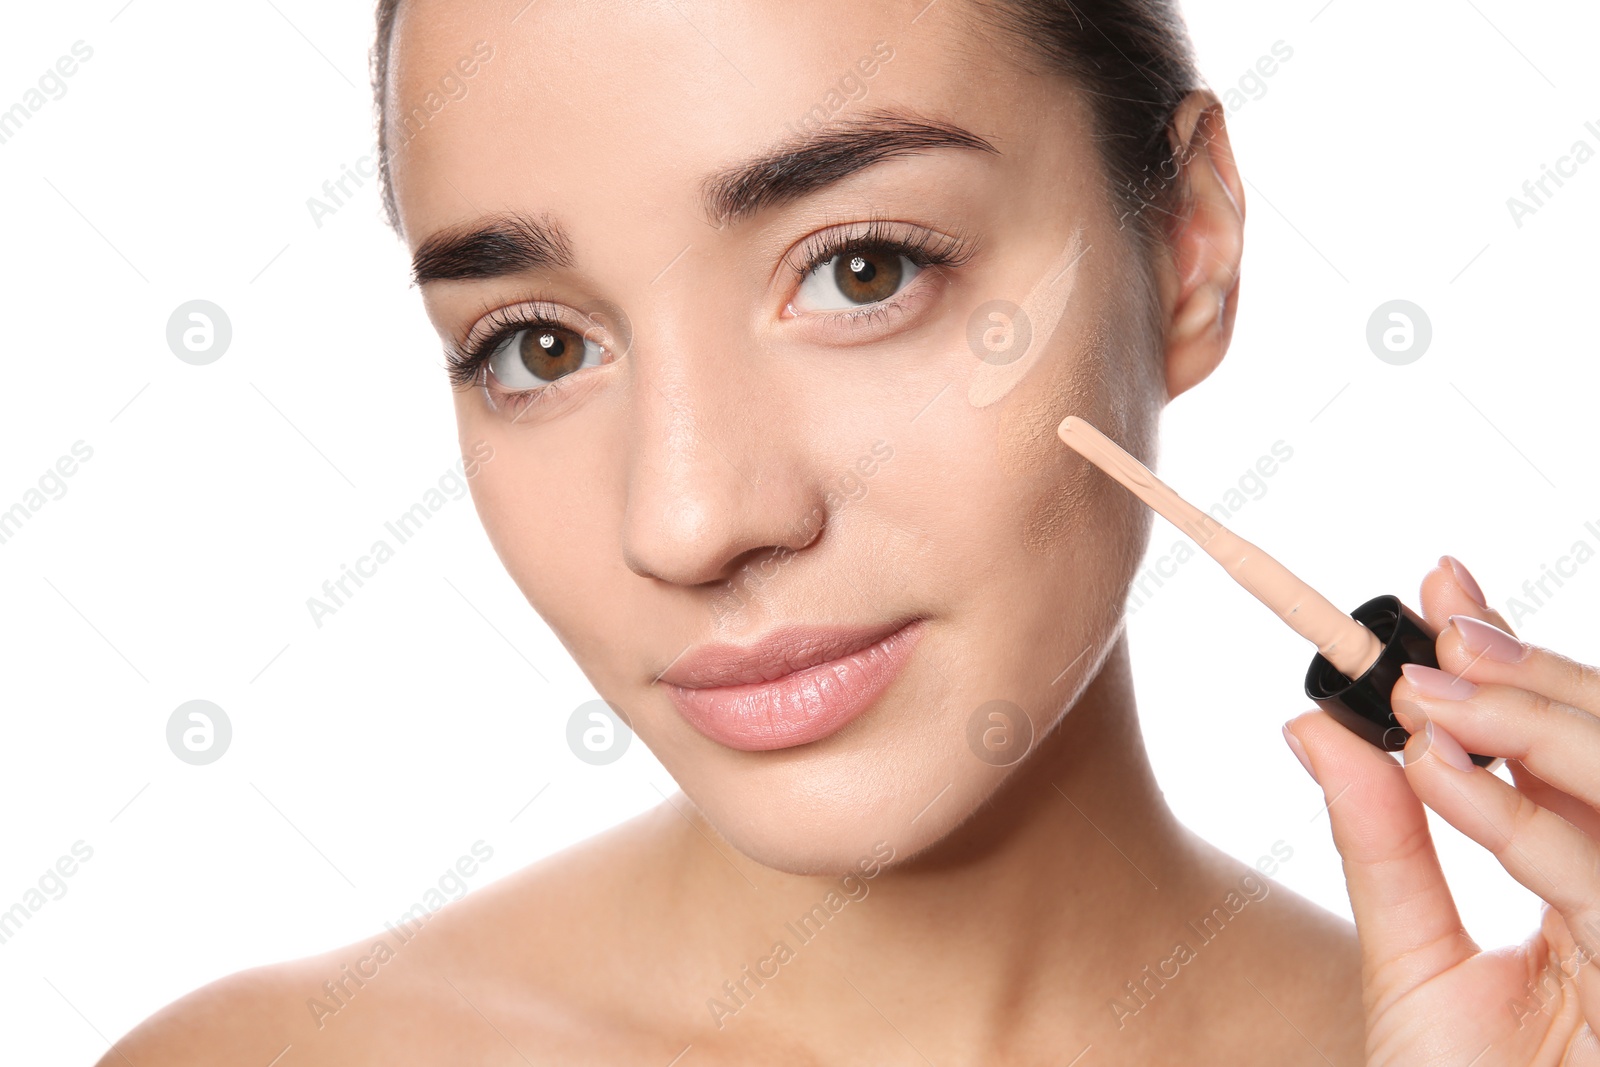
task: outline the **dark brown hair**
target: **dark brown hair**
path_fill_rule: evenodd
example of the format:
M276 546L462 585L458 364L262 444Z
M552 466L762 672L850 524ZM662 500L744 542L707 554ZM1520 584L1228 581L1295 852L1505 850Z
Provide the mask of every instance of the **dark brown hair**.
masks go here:
M1196 66L1188 32L1174 0L965 0L984 22L1015 40L1026 63L1030 57L1036 70L1064 75L1087 95L1103 165L1124 225L1133 233L1147 253L1165 238L1164 220L1181 194L1173 181L1178 163L1168 133L1175 110L1188 93L1204 86ZM377 0L377 33L370 63L378 116L378 142L381 191L390 224L398 229L389 165L391 146L382 111L393 31L400 0Z
M1035 72L1060 74L1084 92L1091 115L1092 131L1120 218L1148 254L1166 243L1165 220L1177 211L1184 192L1176 182L1180 158L1168 135L1173 116L1186 95L1206 86L1197 67L1190 37L1175 0L965 0L981 19L1013 38L1020 47L1024 64L1031 56Z

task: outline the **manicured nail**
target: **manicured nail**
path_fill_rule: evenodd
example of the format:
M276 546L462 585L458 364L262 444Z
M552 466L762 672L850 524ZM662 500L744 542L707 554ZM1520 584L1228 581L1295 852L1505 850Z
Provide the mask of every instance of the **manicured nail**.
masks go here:
M1391 701L1391 709L1395 718L1402 728L1409 734L1414 734L1422 730L1428 719L1424 711L1410 700L1403 698L1396 698Z
M1445 555L1440 558L1440 565L1448 564L1458 584L1467 595L1481 608L1488 609L1488 605L1481 588L1465 566L1456 557Z
M1415 663L1406 663L1401 666L1402 673L1415 689L1424 696L1446 700L1464 700L1476 693L1478 687L1470 681L1438 669Z
M1316 777L1306 753L1301 742L1289 729L1286 723L1281 730L1289 747L1309 775L1316 781Z
M1430 751L1443 762L1460 771L1469 772L1475 768L1470 756L1456 739L1430 719L1424 727L1423 735L1425 743L1416 747L1415 755L1412 754L1412 746L1407 746L1405 763L1409 765L1417 761L1425 754Z
M1474 657L1481 655L1500 662L1515 663L1524 658L1528 651L1528 646L1494 625L1472 617L1463 615L1452 615L1448 622L1455 627L1467 652Z

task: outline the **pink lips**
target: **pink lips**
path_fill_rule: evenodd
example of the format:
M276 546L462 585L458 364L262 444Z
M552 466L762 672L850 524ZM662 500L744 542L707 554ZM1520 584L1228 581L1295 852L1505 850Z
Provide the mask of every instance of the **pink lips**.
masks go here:
M922 633L921 619L867 629L790 626L774 631L753 645L718 644L699 647L678 658L660 678L681 715L702 734L730 748L747 751L771 750L801 745L827 737L863 713L901 673Z

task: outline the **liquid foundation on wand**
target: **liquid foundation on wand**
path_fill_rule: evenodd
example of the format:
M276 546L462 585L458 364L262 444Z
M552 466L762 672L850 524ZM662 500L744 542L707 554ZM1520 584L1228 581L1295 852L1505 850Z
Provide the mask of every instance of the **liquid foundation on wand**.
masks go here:
M1143 464L1082 418L1068 415L1056 431L1064 442L1189 536L1242 586L1318 649L1305 676L1305 694L1343 725L1383 751L1401 750L1409 734L1394 718L1389 695L1406 662L1437 668L1435 634L1418 614L1391 594L1371 598L1347 615L1263 550L1228 530L1163 483ZM1499 758L1473 754L1472 761L1479 766L1498 766Z

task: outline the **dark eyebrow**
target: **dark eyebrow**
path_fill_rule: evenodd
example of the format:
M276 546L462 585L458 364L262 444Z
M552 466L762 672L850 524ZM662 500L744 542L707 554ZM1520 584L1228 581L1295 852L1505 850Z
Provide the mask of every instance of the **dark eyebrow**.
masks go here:
M413 278L418 285L440 280L489 278L535 270L569 268L575 265L570 239L558 223L519 213L502 213L432 234L420 244L413 256Z
M810 134L793 137L755 159L718 171L702 181L703 206L710 222L717 226L739 221L765 209L800 198L890 158L946 147L1001 154L990 142L952 123L921 118L893 110L875 109L860 116L854 116Z
M709 222L719 229L770 208L797 200L887 159L945 147L1001 154L989 141L953 124L892 110L876 109L809 132L794 134L758 156L713 172L701 182L702 206ZM413 276L418 285L440 280L489 278L535 270L570 268L576 264L570 239L558 222L518 213L501 213L432 234L421 243L413 257Z

